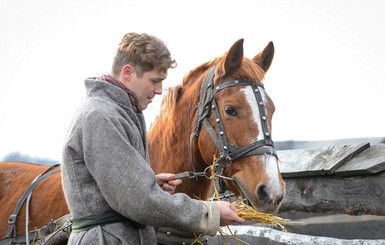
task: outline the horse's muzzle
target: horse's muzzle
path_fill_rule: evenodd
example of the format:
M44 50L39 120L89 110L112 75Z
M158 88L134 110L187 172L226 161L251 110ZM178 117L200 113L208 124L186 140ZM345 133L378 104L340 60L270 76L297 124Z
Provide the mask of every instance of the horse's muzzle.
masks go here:
M255 193L252 195L248 195L244 187L240 181L237 181L236 177L233 177L233 182L236 187L239 191L241 195L243 200L260 212L271 213L277 213L285 195L284 189L282 192L279 187L278 190L273 191L273 188L269 187L269 185L263 184L260 185L255 188Z

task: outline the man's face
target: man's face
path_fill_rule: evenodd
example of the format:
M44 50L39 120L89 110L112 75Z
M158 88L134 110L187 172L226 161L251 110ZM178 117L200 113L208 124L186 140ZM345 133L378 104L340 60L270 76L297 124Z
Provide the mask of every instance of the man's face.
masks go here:
M162 94L162 84L163 80L167 78L167 73L156 70L153 70L148 72L144 72L140 79L135 71L134 71L127 85L127 87L135 93L137 97L138 101L138 105L141 110L147 109L149 102L150 104L157 93L158 95Z

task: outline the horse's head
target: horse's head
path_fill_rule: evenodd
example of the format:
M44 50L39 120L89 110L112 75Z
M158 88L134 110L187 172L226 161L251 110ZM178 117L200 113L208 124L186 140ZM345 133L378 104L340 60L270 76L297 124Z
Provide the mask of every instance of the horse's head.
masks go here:
M275 108L273 102L266 92L262 82L265 74L272 62L274 54L274 47L271 41L264 50L251 59L244 57L243 50L243 39L236 41L224 55L209 63L209 69L201 75L202 83L199 95L200 99L198 105L197 122L195 128L196 145L194 151L199 153L199 161L203 161L207 165L212 164L214 158L216 176L221 178L231 191L245 198L258 210L264 212L277 212L285 194L285 184L280 173L277 156L271 136L272 119Z

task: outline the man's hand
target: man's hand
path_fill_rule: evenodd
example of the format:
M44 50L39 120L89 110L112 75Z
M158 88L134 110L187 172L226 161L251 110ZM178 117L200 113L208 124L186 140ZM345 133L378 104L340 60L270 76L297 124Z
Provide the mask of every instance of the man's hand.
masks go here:
M175 174L167 173L162 173L157 175L156 176L157 182L160 187L165 191L169 192L171 194L175 193L176 186L182 183L182 180L180 179L175 180Z
M233 223L243 224L245 220L237 215L234 211L238 209L235 206L230 203L226 201L217 201L220 211L220 225L222 226L229 225Z

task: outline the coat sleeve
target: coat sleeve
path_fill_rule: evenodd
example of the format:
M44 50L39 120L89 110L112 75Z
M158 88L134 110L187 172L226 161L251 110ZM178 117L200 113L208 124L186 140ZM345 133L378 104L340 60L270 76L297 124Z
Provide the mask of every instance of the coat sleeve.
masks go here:
M133 125L122 120L107 118L96 113L85 119L81 128L81 138L84 160L88 170L100 190L101 194L111 208L130 219L142 224L159 227L166 226L176 227L197 232L202 232L213 236L219 227L219 210L217 205L193 199L182 193L172 195L162 190L157 183L155 175L149 164L145 158L144 153L137 150L142 144L139 130Z

